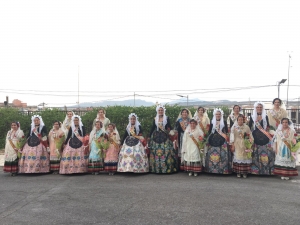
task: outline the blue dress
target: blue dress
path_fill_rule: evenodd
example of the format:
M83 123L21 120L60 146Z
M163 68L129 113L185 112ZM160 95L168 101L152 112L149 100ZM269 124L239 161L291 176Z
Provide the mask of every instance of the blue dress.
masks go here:
M97 140L101 137L103 137L104 139L105 133L102 128L101 130L96 131L93 137L90 137L92 140L90 144L90 150L88 168L88 172L91 173L97 173L104 170L104 163L103 154L99 154L100 152L95 142Z

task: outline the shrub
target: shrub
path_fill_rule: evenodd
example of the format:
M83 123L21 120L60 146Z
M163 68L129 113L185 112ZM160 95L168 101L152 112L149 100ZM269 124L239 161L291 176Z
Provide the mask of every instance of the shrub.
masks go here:
M21 124L21 128L24 132L26 136L30 130L31 116L37 114L42 116L44 122L47 128L48 132L52 127L55 120L63 121L67 112L57 109L46 109L42 111L36 112L26 112L28 113L20 112L14 108L0 108L0 119L1 117L0 126L0 148L4 148L6 135L12 121L19 121ZM156 114L156 106L146 107L142 106L142 107L116 106L110 106L105 108L106 112L106 116L110 119L111 122L115 123L120 134L121 138L122 138L125 132L125 129L128 123L128 115L131 113L136 113L139 118L143 131L144 137L148 137ZM86 111L74 112L77 114L81 115L82 121L88 134L92 129L92 124L98 112L98 108L95 108L91 111ZM177 118L180 112L183 107L178 105L172 106L166 105L166 114L170 119L172 128L174 126ZM224 118L226 118L230 110L226 107L222 107L225 115ZM196 110L195 108L189 107L193 117ZM207 110L208 115L211 120L212 114L213 110Z

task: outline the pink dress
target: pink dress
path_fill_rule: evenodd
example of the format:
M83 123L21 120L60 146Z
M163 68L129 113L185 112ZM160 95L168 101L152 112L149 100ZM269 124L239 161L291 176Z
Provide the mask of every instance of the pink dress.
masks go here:
M21 158L19 162L19 173L48 173L50 170L50 158L46 148L41 142L38 136L33 132L31 133L33 134L27 136L29 136L28 140L23 149ZM39 133L42 137L46 137L46 129L47 128L43 127L41 132Z
M109 148L106 151L106 155L104 161L104 170L108 172L115 172L117 171L117 167L119 154L119 142L120 144L119 138L116 137L119 135L109 134L109 138L110 144Z

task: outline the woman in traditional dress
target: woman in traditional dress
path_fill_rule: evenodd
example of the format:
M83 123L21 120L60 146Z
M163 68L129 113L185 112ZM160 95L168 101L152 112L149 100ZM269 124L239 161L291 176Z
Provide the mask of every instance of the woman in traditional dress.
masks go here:
M103 149L98 148L96 143L104 141L104 139L108 139L104 129L101 121L96 121L95 124L94 128L90 134L89 144L90 150L88 168L88 172L94 175L98 175L101 170L102 172L104 168L103 157Z
M19 164L19 173L48 173L50 170L50 159L48 151L47 153L48 142L47 137L48 133L41 116L37 115L33 115L31 119L32 123L31 124L31 128L29 132L27 142L24 147L22 151L22 155Z
M178 162L181 163L181 158L182 140L183 136L186 129L189 124L189 123L192 118L191 113L188 109L184 108L185 109L182 109L178 117L175 125L175 129L178 133L178 141L177 139L178 145ZM184 170L183 165L182 163L181 165L179 165L181 170Z
M115 125L115 124L110 123L108 126L107 133L108 139L110 143L109 147L105 152L104 166L104 170L110 174L108 175L114 175L115 172L117 172L118 159L120 148L120 137L117 129Z
M81 120L80 116L76 115L75 114L72 118L71 128L69 130L68 135L65 142L65 146L62 155L60 165L60 174L86 173L88 170L88 155L86 149L88 147L83 145L85 133L85 129L81 121Z
M60 160L62 148L62 146L65 140L65 134L63 130L61 128L61 124L58 120L53 123L53 127L49 133L48 137L49 141L50 159L50 171L54 173L52 174L58 174L60 167Z
M207 151L205 161L206 159L205 166L205 171L209 173L226 174L230 174L232 171L232 155L228 148L228 127L226 121L224 121L224 114L222 110L218 108L216 108L213 113L213 118L210 127L208 141Z
M238 105L234 105L232 110L230 114L227 119L227 124L229 129L229 133L231 128L237 120L238 116L242 115L243 116L241 109L242 108ZM245 123L245 119L244 117L244 121Z
M288 117L287 112L285 109L284 105L281 99L277 98L275 98L272 103L273 103L273 108L269 110L267 116L268 114L269 123L271 127L273 127L274 130L276 130L280 124L280 122L282 118L286 118Z
M202 167L201 150L199 147L199 143L202 139L203 141L204 134L203 132L197 124L196 120L192 119L189 124L184 133L182 145L182 159L184 166L184 170L188 172L189 172L189 176L193 176L192 175L196 176L202 171Z
M252 158L251 154L252 150L247 148L245 144L245 139L249 139L249 143L253 143L253 137L250 128L245 124L244 123L244 116L242 115L238 115L237 120L231 128L230 139L230 143L233 153L234 151L233 162L233 166L232 171L237 174L238 179L242 176L244 177L242 178L247 178L247 174L251 173L251 168Z
M131 113L128 118L130 119L128 124L122 141L123 145L120 151L118 165L118 172L124 172L145 173L149 171L148 158L144 147L142 143L144 139L142 135L142 128L135 113Z
M7 132L6 139L5 149L4 160L4 169L3 167L4 172L11 173L11 176L15 176L17 174L18 170L18 150L19 152L18 146L18 142L23 138L24 140L24 134L22 130L20 128L20 123L18 122L12 122L11 125L11 130Z
M210 126L210 120L208 116L205 108L201 106L200 106L195 113L193 119L195 119L197 122L200 128L204 133L204 134L208 133Z
M272 148L272 138L269 132L269 126L268 117L266 114L265 105L261 102L255 102L253 113L250 118L249 125L250 129L251 129L254 140L254 144L252 161L251 168L251 173L257 175L274 175L274 168L275 154Z
M107 130L108 125L110 122L111 121L107 118L106 118L105 114L106 116L106 111L102 108L101 107L98 111L97 117L94 119L93 123L93 127L95 126L95 122L98 121L102 122L104 129Z
M63 131L65 135L66 138L69 132L69 130L71 126L72 120L73 115L74 117L74 113L72 111L68 111L66 115L65 120L64 120L62 125L61 128Z
M152 128L150 132L150 139L149 143L150 153L150 165L149 170L153 173L173 173L178 171L178 163L177 152L173 146L173 142L170 140L169 135L170 130L172 130L169 119L165 113L166 109L161 105L157 105L156 110L157 114L153 122Z
M291 152L291 148L293 144L295 144L296 139L295 141L294 137L295 131L292 122L287 118L282 118L281 123L278 127L276 131L276 133L274 137L275 145L275 150L276 154L275 161L275 165L274 174L277 175L281 176L282 181L283 180L289 180L289 177L294 176L298 176L298 172L296 168L296 162Z

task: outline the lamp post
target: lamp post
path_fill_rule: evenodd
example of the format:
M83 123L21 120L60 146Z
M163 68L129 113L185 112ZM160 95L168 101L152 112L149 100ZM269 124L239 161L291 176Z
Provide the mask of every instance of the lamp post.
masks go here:
M285 83L287 79L282 79L282 80L277 82L278 84L278 98L280 98L280 84L284 84Z
M187 98L187 108L189 104L189 96L187 95L188 96L178 95L177 96L185 98Z

